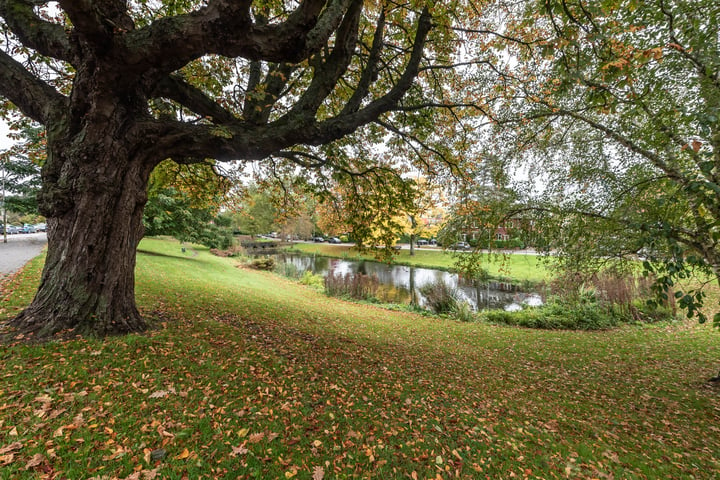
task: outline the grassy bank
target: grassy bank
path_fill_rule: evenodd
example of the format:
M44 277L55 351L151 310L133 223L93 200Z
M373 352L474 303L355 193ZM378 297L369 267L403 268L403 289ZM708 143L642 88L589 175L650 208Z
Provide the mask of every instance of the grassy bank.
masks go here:
M41 346L2 346L0 353L0 478L346 478L589 478L712 478L718 470L720 392L703 381L716 372L720 358L719 335L709 327L692 324L637 327L601 332L540 331L445 321L335 300L269 273L237 269L231 260L214 257L202 250L181 252L178 243L145 239L137 262L138 300L143 313L159 325L156 331L101 341L84 339ZM40 261L35 261L8 285L2 315L7 316L27 302L38 279Z
M504 255L492 254L483 256L483 265L493 278L509 278L515 281L525 281L538 282L550 279L550 273L539 257L534 255L512 254ZM458 255L467 255L463 252L451 252L438 249L416 249L412 257L409 250L400 250L393 258L394 264L449 270L453 270ZM341 258L375 260L374 256L370 253L361 254L351 246L326 244L322 243L298 243L293 246L292 250L305 253Z

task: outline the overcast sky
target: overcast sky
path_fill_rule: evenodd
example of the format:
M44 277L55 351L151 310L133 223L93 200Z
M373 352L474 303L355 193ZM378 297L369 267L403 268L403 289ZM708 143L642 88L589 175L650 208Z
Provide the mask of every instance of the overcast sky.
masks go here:
M0 120L0 151L9 148L13 143L7 136L9 132L7 126L4 122Z

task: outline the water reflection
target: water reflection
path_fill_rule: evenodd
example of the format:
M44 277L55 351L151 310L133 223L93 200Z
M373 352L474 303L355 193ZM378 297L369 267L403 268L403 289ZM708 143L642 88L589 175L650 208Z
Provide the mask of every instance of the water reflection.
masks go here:
M376 296L380 301L390 303L424 305L425 301L419 290L424 286L440 281L444 282L456 290L460 299L468 303L475 309L521 309L525 306L537 306L542 304L542 299L538 294L520 292L515 285L503 282L492 282L485 284L469 281L456 274L434 269L393 265L373 261L342 259L296 254L279 254L277 260L293 265L299 272L310 271L315 274L326 276L331 272L341 275L360 273L367 275L374 275L379 279L380 287Z

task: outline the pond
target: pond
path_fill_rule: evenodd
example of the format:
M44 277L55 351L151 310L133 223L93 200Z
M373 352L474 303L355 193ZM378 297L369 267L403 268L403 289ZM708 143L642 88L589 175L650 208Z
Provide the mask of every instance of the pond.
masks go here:
M376 296L380 301L387 303L424 305L425 301L419 290L424 286L440 281L455 289L460 300L466 302L476 310L489 309L505 309L511 311L520 310L527 306L538 306L543 304L540 294L523 292L514 284L501 282L481 283L467 280L457 274L435 269L386 264L377 261L341 259L301 254L284 253L276 255L276 262L290 264L300 273L307 271L325 277L331 272L342 275L359 273L376 276L381 286Z

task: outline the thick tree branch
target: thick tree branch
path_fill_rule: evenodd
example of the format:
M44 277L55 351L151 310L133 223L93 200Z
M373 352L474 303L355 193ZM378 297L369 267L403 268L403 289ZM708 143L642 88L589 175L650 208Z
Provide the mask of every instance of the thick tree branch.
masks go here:
M34 13L32 2L21 0L0 0L0 15L23 44L43 55L73 63L73 52L63 27L43 20Z
M258 94L255 91L260 84L262 73L262 64L259 60L255 60L250 63L247 85L245 89L245 97L243 105L243 115L247 120L251 117L257 105L257 100L253 97Z
M248 160L262 159L297 144L314 145L324 144L338 139L354 131L360 126L375 120L382 114L393 109L412 85L422 60L425 40L431 28L431 16L426 8L420 16L413 49L404 71L396 83L386 94L359 111L346 115L340 115L318 123L313 115L293 110L276 121L268 124L255 124L247 123L231 125L221 128L211 125L186 125L181 122L157 121L146 123L138 128L148 128L148 137L162 139L148 147L160 155L164 152L170 156L195 158L210 157L220 160L234 160L240 158ZM338 55L338 62L345 61L349 46L354 44L352 28L356 21L356 14L349 12L346 24L347 32L337 38L347 40L347 45ZM354 7L361 5L358 0Z
M53 88L39 79L30 74L20 63L4 52L0 50L0 95L8 99L16 105L25 115L42 124L47 125L53 115L55 110L59 110L65 103L66 99Z
M318 125L320 132L319 138L336 139L354 131L358 126L375 121L382 114L393 109L399 102L412 85L418 73L427 37L432 27L432 18L427 8L424 8L419 18L417 29L413 44L413 49L404 71L393 87L383 96L371 102L365 107L351 114L343 115L324 121Z
M380 55L383 49L386 19L384 10L383 10L378 21L375 31L372 44L366 65L357 86L342 111L341 114L349 114L357 111L361 105L362 101L368 93L370 87L376 80L378 76L378 64L380 59Z
M229 111L221 107L217 102L206 95L199 89L187 83L180 77L176 75L172 75L159 83L153 95L157 97L165 97L173 100L200 115L206 117L212 117L213 122L217 123L228 124L237 123L238 121L234 115Z
M358 25L362 11L363 0L353 0L345 17L338 30L335 41L335 45L332 51L325 61L317 68L310 85L291 111L290 115L298 114L303 115L314 114L325 99L332 92L339 80L346 71L354 53L357 40Z
M94 48L105 48L107 44L111 41L112 33L112 29L109 24L104 23L102 15L97 5L91 0L60 0L59 3L72 22L75 31L80 34L92 43L97 43Z
M162 74L177 70L189 62L206 54L214 54L280 63L297 63L307 58L324 46L345 16L350 0L304 0L283 23L265 25L253 23L250 12L251 0L211 0L206 7L190 14L164 18L156 21L147 27L128 33L125 37L126 52L124 61L138 71L151 71Z
M262 94L254 93L248 90L243 109L243 116L246 121L256 124L267 123L274 106L283 95L291 75L299 67L289 64L275 64L270 66L263 82Z

